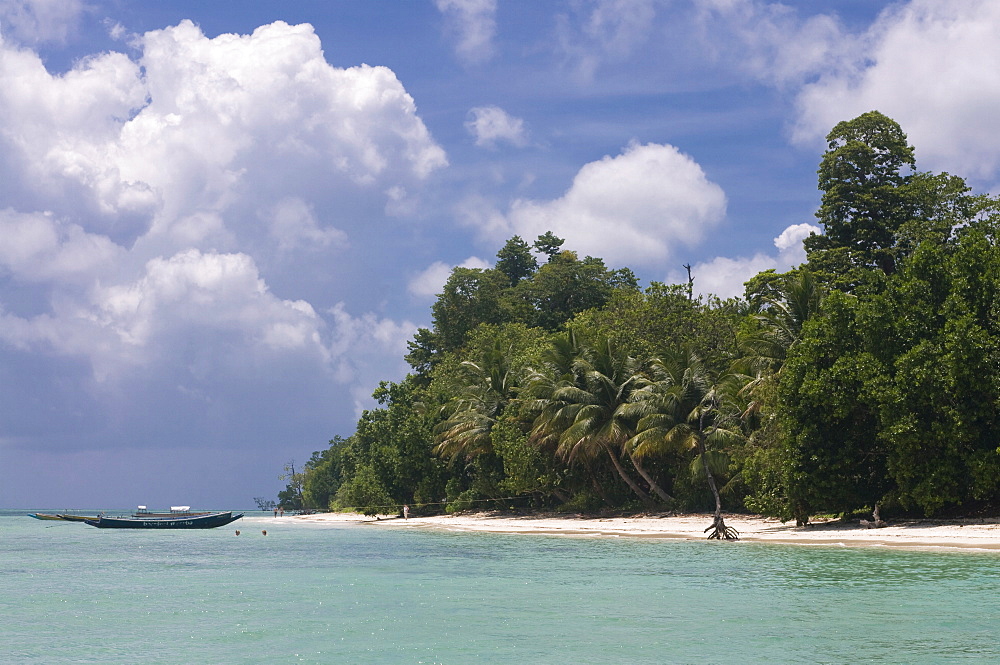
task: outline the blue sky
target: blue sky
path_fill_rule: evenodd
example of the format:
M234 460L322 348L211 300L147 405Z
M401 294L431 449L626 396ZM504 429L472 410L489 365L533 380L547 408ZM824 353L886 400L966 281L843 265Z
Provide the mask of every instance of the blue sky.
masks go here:
M506 238L555 231L573 249L634 270L642 281L680 281L684 263L693 264L696 289L730 297L759 269L786 269L802 260L801 239L815 228L816 172L825 134L838 122L875 108L899 121L917 150L918 168L962 174L978 192L995 192L1000 166L1000 4L989 0L770 2L759 0L466 0L130 3L119 0L0 0L0 506L50 508L185 504L209 507L247 507L255 496L274 497L285 461L303 462L335 435L348 436L378 381L405 376L404 346L417 327L430 325L430 305L452 266L488 267Z

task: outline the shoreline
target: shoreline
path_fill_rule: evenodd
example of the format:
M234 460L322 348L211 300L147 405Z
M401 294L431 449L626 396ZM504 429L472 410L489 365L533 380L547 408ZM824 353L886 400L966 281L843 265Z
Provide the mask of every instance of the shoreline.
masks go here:
M712 523L712 514L652 515L629 517L610 517L567 515L535 515L523 516L494 513L474 513L403 518L395 515L372 517L347 513L320 513L288 518L297 521L313 523L363 523L390 528L418 528L454 531L517 534L557 535L577 537L619 537L688 540L706 540L704 529ZM1000 551L1000 518L935 520L927 519L900 520L878 529L868 529L856 522L851 523L838 520L820 521L801 528L772 518L725 513L725 523L739 531L741 542L823 546L868 547L889 547L925 550L982 551Z

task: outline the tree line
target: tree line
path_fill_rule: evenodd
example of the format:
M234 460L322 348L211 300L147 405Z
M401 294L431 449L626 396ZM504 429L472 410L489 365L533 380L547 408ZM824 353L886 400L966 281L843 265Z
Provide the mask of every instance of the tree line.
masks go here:
M418 330L405 357L413 370L400 382L382 382L373 395L380 406L362 413L354 433L315 453L278 497L286 507L392 513L407 503L416 514L477 508L594 512L604 510L715 510L711 537L736 537L723 521L722 510L749 511L806 523L811 516L873 510L922 513L990 509L1000 497L1000 249L1000 200L972 192L960 176L917 171L913 149L898 123L874 110L833 127L817 175L823 199L816 215L824 230L805 239L807 262L783 274L765 270L748 281L742 298L695 297L690 286L653 283L643 290L630 269L609 270L600 258L580 257L550 232L529 243L516 235L505 243L491 269L455 268L432 308L432 327Z

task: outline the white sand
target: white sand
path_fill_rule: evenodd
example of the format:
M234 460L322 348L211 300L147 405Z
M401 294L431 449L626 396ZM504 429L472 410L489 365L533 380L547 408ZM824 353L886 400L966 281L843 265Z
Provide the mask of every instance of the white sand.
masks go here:
M828 521L801 527L767 518L742 515L725 515L726 525L738 530L742 542L768 542L807 545L888 546L921 549L961 549L1000 550L1000 519L931 520L900 520L878 529L867 529L857 522ZM622 517L540 516L524 517L487 513L402 518L394 516L367 517L359 515L336 513L323 513L292 518L312 522L360 522L386 528L433 528L460 531L563 535L571 536L705 539L704 530L713 522L710 514Z

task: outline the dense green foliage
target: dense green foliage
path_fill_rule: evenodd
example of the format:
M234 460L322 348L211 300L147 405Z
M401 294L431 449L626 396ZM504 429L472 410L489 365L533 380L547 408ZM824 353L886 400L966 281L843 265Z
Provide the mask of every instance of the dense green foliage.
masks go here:
M380 407L363 413L353 434L316 453L280 498L284 504L299 500L307 508L393 513L407 503L415 513L478 509L633 510L746 510L806 521L810 515L880 509L928 513L995 505L1000 496L1000 204L988 196L972 195L961 177L916 171L915 151L896 122L874 111L835 126L818 170L823 233L805 240L808 262L783 275L767 270L748 281L742 299L692 298L687 285L651 284L642 290L629 269L609 270L600 258L580 257L550 232L530 244L516 235L499 250L494 269L455 268L432 308L433 327L416 332L406 357L414 371L400 383L383 383L375 393ZM727 534L719 517L715 533Z

